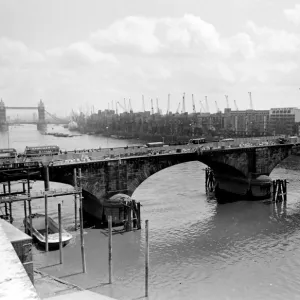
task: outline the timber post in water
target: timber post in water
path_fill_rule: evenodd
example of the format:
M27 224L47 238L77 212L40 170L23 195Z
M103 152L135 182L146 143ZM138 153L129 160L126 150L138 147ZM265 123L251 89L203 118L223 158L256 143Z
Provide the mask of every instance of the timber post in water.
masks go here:
M206 168L205 171L205 187L206 193L213 192L214 192L215 188L215 180L214 173L211 168Z
M283 180L277 179L279 180L273 180L273 187L272 200L275 202L287 201L287 180Z

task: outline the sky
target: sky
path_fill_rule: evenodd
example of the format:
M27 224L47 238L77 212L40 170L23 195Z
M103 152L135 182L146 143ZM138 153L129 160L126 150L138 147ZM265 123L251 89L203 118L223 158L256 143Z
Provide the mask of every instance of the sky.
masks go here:
M168 94L170 94L170 110L175 112L185 93L185 111L192 111L192 93L195 101L196 112L201 110L200 101L204 102L207 97L210 112L216 112L217 106L222 110L227 106L225 95L228 95L229 107L235 110L234 99L239 110L251 108L249 92L251 92L253 109L268 109L272 107L300 107L300 2L295 0L209 0L154 0L150 1L138 0L86 0L53 0L49 1L33 0L0 0L0 97L7 106L34 106L42 99L48 112L64 115L72 110L86 113L115 107L116 102L120 103L119 112L123 111L125 98L127 107L130 100L133 111L142 111L142 95L144 95L146 111L151 109L151 98L156 111L156 98L161 111L166 112L168 105Z

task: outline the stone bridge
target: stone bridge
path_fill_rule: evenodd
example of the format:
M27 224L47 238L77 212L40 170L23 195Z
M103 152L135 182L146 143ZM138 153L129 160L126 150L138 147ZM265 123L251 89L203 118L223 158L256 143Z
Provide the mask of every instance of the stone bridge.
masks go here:
M269 197L270 193L271 179L268 177L277 164L293 153L293 151L299 151L300 147L300 143L294 144L275 145L241 148L203 150L196 148L191 151L183 153L179 153L152 155L144 155L132 157L110 159L108 160L98 160L65 164L55 166L49 166L49 180L73 185L73 178L74 168L81 168L82 176L81 180L83 191L85 211L95 216L102 215L103 205L104 201L114 195L120 193L131 196L137 187L144 181L153 174L171 166L186 162L197 161L204 163L214 171L216 182L216 196L221 201L229 202L237 198L248 199L261 199ZM0 182L7 181L9 176L11 181L14 177L13 172L18 172L16 179L27 178L24 172L23 176L19 169L15 169L0 171ZM30 175L32 179L39 175L34 175L34 171L40 171L40 177L45 178L45 167L32 168L33 175Z

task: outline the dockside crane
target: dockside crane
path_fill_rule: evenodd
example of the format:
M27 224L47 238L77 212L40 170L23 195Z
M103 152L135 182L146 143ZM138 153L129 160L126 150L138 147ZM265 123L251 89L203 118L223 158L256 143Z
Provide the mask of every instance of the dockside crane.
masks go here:
M169 114L170 110L170 94L168 94L168 99L167 112L167 116Z
M122 106L120 102L117 102L117 106L118 105L122 108L124 112L127 112L127 109L123 106Z
M127 112L127 110L126 101L124 97L124 104L125 112ZM122 106L121 105L121 107L122 107Z
M182 111L180 112L185 113L185 93L183 93L182 107Z
M129 97L128 104L128 108L130 113L133 113L133 111L131 103L131 99Z
M204 106L201 100L199 100L200 108L200 113L205 113L206 111Z
M226 101L226 105L228 109L229 107L228 95L225 95Z
M220 109L219 109L217 101L215 101L216 109L218 114L220 111Z
M117 116L118 114L118 102L115 102L116 112Z
M157 110L157 114L160 114L159 106L158 102L158 98L156 98L156 104Z
M253 107L252 96L251 92L248 92L250 100L250 109L253 110Z
M154 115L153 101L153 99L151 99L151 114Z
M234 103L236 111L238 111L239 110L237 104L236 105L236 100L234 100Z
M142 95L142 108L143 112L145 112L145 108L144 95Z
M209 113L209 107L207 98L209 97L205 96L206 112Z
M181 103L179 101L178 106L176 112L177 115L179 112Z
M194 99L194 95L192 93L192 101L193 113L196 114L196 111Z

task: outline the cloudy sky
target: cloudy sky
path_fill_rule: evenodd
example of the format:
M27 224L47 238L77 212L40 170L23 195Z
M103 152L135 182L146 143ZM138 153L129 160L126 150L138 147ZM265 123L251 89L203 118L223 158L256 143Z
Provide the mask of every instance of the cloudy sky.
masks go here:
M248 92L251 91L254 109L285 106L300 106L300 3L296 0L209 0L154 0L150 1L136 0L86 0L47 0L0 0L0 97L10 106L23 104L34 105L42 98L48 111L54 113L65 114L73 108L88 111L108 108L109 103L130 98L134 112L142 109L142 94L145 98L146 109L150 110L150 98L158 98L160 108L166 111L168 92L171 96L171 110L175 111L185 91L186 95L186 110L192 111L191 95L195 94L196 110L200 110L199 100L208 99L211 113L216 111L215 100L221 109L226 108L225 94L229 96L230 107L234 107L233 100L237 102L239 109L249 109L250 105Z

